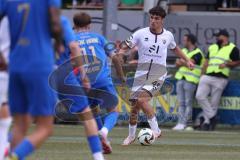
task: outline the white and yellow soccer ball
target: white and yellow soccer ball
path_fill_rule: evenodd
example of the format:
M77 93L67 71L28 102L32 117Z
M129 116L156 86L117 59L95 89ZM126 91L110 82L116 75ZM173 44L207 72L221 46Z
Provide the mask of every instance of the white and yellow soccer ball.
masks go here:
M141 129L139 133L137 138L138 138L139 143L142 145L148 146L154 143L155 140L153 131L151 129L147 128L142 128L144 129Z

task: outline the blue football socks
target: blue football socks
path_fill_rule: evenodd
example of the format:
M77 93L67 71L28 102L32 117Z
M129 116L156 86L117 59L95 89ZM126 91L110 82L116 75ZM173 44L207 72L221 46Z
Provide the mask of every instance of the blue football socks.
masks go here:
M34 151L34 147L32 143L27 139L24 139L13 151L14 154L17 155L17 156L19 160L23 160Z
M104 126L102 127L105 127L109 130L107 131L111 131L113 129L117 122L118 116L118 112L112 112L108 113L109 114L105 117L104 122Z

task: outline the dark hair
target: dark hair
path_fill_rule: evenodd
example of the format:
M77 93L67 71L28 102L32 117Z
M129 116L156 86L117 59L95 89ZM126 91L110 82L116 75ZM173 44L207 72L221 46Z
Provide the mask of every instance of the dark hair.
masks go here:
M80 13L75 14L73 18L74 25L77 27L84 27L90 24L91 24L91 16L88 14L84 12L80 12Z
M163 8L159 6L157 6L153 7L153 8L149 10L149 14L154 15L161 16L159 17L165 18L166 14L166 12Z
M197 41L197 39L195 35L191 34L187 34L183 35L186 36L188 40L189 41L193 44L195 45Z
M218 37L222 35L226 37L229 37L229 34L227 30L225 29L220 29L218 33L217 33L213 35Z

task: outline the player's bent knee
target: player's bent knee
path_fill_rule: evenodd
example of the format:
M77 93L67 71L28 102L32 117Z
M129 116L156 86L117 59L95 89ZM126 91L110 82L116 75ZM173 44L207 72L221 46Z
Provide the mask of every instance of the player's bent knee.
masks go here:
M140 107L146 104L151 100L151 96L147 93L145 92L141 92L139 95L137 100L136 101L138 106L140 106Z
M98 106L91 106L92 113L95 115L98 115L101 111L100 107Z
M30 125L31 121L30 117L26 115L14 115L13 118L13 130L16 132L14 133L21 134L25 135L27 132Z
M115 106L117 106L119 102L118 97L114 96L114 97L111 98L113 99L104 100L104 104L102 106L108 110L109 109L113 109L117 107Z
M79 116L80 121L86 121L94 119L93 113L92 112L90 108L88 107L86 108L80 113L78 113L78 118Z
M141 108L141 110L144 105L145 107L145 104L148 104L148 99L144 98L139 98L137 101L137 106Z

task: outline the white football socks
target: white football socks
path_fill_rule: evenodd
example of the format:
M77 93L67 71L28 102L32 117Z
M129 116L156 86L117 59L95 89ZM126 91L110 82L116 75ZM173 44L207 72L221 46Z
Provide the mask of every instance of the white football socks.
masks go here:
M109 132L107 128L105 127L104 127L99 131L102 136L104 136L104 138L107 138L108 132Z
M98 153L94 153L93 156L94 160L105 160L103 156L102 152L96 152Z
M156 117L154 116L153 118L149 119L148 118L148 122L150 126L153 131L153 132L158 133L162 132L161 131L158 125L158 123Z
M137 123L136 125L130 125L129 123L129 136L136 138L135 137L137 127Z
M9 117L10 118L0 119L0 138L1 136L0 145L0 159L2 160L4 155L5 150L8 145L8 133L11 123L12 119Z

